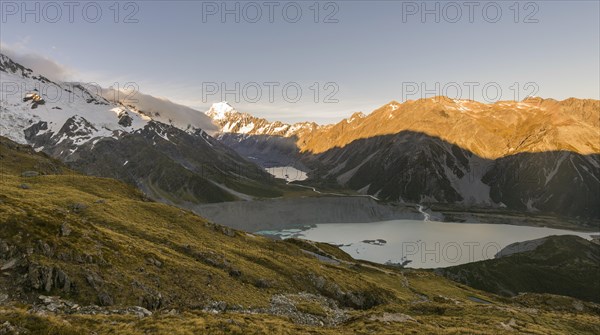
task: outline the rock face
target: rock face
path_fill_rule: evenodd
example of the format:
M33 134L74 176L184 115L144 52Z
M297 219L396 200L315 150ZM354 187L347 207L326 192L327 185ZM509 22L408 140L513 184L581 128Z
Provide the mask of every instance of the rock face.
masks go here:
M597 131L600 126L600 101L579 99L556 100L536 98L529 98L522 101L502 101L492 104L437 97L401 103L391 102L367 115L357 114L336 124L321 126L305 123L290 125L267 121L228 109L223 113L207 112L221 128L220 140L247 157L251 157L264 166L293 166L301 170L311 170L309 176L315 184L340 185L390 201L426 203L446 203L497 208L507 207L519 211L544 212L596 220L600 217L600 210L594 204L600 202L600 144Z
M230 133L222 133L217 135L217 139L222 143L233 149L241 155L266 168L273 167L292 166L301 171L307 171L308 169L302 160L302 155L296 145L296 137L287 137L267 135L253 135Z

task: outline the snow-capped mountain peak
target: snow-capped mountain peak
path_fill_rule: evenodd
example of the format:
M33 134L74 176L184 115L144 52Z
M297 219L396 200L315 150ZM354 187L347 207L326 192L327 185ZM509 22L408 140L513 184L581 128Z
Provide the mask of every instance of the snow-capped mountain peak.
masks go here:
M278 121L271 122L264 118L257 117L247 113L238 111L227 102L223 101L218 103L214 103L211 107L205 114L211 118L214 124L218 127L221 134L226 133L249 135L259 135L276 136L291 137L300 132L313 130L319 127L315 122L302 122L293 124L289 124Z
M234 113L236 112L234 108L226 101L221 101L223 102L214 103L211 107L206 113L206 114L214 120L222 120L226 118L227 118L228 114Z

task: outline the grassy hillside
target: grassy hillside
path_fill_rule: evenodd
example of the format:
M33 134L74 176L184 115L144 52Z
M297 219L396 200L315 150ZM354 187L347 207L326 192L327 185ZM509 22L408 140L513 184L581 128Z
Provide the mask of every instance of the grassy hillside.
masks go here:
M275 241L212 224L190 212L149 200L129 185L114 180L83 176L67 169L59 162L2 138L0 147L0 333L45 334L221 334L368 334L422 333L427 334L499 334L517 331L538 334L591 334L600 332L600 307L570 298L537 295L508 299L489 294L455 283L428 271L402 270L354 260L334 246L297 240ZM550 299L560 303L547 304Z
M537 248L493 259L446 268L440 270L445 276L471 286L484 290L500 294L512 296L522 292L540 292L566 295L589 301L600 302L600 245L576 236L551 236L544 239Z

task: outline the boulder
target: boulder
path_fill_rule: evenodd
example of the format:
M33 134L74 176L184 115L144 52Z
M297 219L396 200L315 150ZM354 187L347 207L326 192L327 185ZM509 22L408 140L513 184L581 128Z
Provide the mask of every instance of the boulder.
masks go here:
M98 294L98 301L100 306L110 306L114 304L114 301L111 295L108 293L104 291Z
M60 228L60 236L65 237L69 236L70 235L72 231L70 227L67 223L63 223Z
M24 177L35 177L39 176L39 173L35 171L26 171L22 172L21 176Z
M80 213L87 209L87 205L86 205L82 203L74 203L70 205L69 204L69 209L71 210L75 213Z

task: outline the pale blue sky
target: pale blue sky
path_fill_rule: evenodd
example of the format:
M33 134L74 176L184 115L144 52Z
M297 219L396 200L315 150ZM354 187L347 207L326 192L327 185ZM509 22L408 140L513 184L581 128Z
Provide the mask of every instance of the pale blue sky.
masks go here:
M488 4L488 17L483 16L484 1L474 10L473 23L469 22L468 7L459 1L463 16L455 23L446 22L455 16L454 9L445 2L439 2L442 15L438 24L431 13L423 23L419 14L403 17L413 3L398 1L338 1L326 8L326 2L320 2L319 23L314 23L313 1L297 2L304 14L297 23L287 23L282 14L283 1L274 10L274 23L269 22L267 4L258 1L264 16L256 23L248 23L242 15L238 24L230 14L223 23L218 15L209 15L203 23L203 11L213 5L196 1L137 1L137 23L122 23L134 7L122 2L117 20L121 23L114 23L114 10L108 7L115 2L101 2L103 14L97 23L86 22L82 12L83 3L74 9L74 23L69 22L67 7L59 0L63 16L53 24L54 9L46 8L37 24L32 14L24 19L3 1L0 37L3 51L20 54L42 55L66 67L66 79L98 82L102 84L136 82L142 92L167 98L203 111L221 98L219 93L203 101L203 83L224 83L232 89L237 81L242 86L251 82L260 83L263 96L255 104L242 96L237 104L232 94L226 97L237 109L275 120L292 121L312 120L322 123L335 122L357 111L368 113L391 100L415 99L428 94L421 89L409 97L405 89L424 83L431 90L455 82L463 90L461 98L469 98L467 81L480 83L474 90L476 100L485 101L482 91L484 85L500 87L503 100L522 98L532 91L523 86L533 81L538 96L560 99L571 97L600 99L600 9L598 1L550 1L520 2L516 24L514 1L497 1L503 13L497 23L486 22L494 19L495 9ZM275 88L273 103L268 98L269 89L263 82L298 83L304 92L299 102L291 103L283 98L280 86ZM323 85L331 81L340 89L334 96L338 103L323 103L324 97L334 89L324 90ZM319 102L315 104L311 86L315 81L321 85ZM324 18L336 8L337 23L323 23ZM528 15L537 10L535 23L524 23ZM294 7L288 7L289 20L294 18ZM89 20L94 18L94 10L88 7ZM491 99L496 93L493 87L488 92ZM248 16L254 16L252 8L248 7ZM229 1L227 6L234 7L236 2ZM447 94L456 95L454 87ZM429 9L437 2L428 2ZM247 3L239 1L241 9Z

